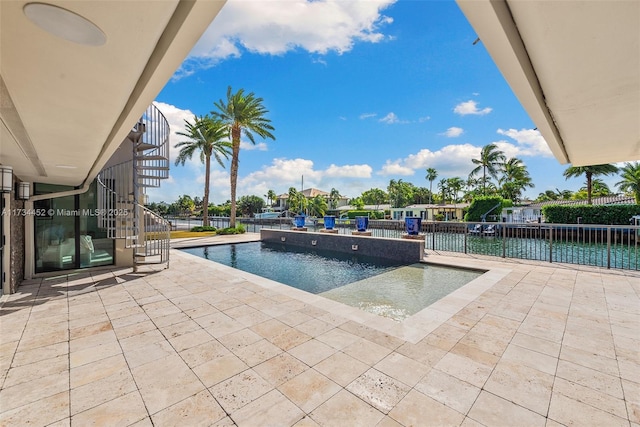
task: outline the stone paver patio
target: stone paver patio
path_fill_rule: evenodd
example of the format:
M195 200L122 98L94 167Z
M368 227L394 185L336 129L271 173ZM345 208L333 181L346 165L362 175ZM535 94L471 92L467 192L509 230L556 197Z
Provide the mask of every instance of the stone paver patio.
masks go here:
M172 250L171 269L136 273L127 268L24 281L18 293L0 298L0 426L96 425L117 426L319 426L640 426L640 274L581 268L558 264L541 264L429 254L426 261L486 269L490 272L401 324L177 251Z

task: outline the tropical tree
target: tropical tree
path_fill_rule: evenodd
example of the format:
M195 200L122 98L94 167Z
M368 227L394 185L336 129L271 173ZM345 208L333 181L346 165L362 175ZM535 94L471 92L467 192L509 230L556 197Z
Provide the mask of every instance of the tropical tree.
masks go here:
M320 216L318 217L324 216L328 208L327 199L323 196L317 195L310 201L309 206L309 210L311 215Z
M329 205L331 209L336 209L338 205L338 203L341 197L342 197L339 192L336 188L332 188L329 195Z
M413 203L417 204L421 204L431 199L431 193L429 189L425 187L414 187L413 190Z
M592 178L592 197L601 197L610 196L614 195L614 194L606 183L602 179L598 178ZM587 188L585 182L585 186L581 187L578 192L574 193L571 198L574 199L587 199ZM584 197L580 197L581 194Z
M277 197L277 195L274 190L271 190L270 188L265 196L269 205L269 206L273 206Z
M361 210L364 209L365 204L362 198L363 197L357 197L350 200L349 203L352 206L357 210Z
M199 152L201 162L205 165L205 172L204 195L201 204L203 207L203 225L208 227L209 221L207 209L209 202L209 188L211 161L212 155L220 166L224 168L223 157L227 160L230 154L231 144L227 139L228 133L223 123L214 119L210 116L206 115L204 116L194 116L193 122L185 121L185 126L186 132L177 132L178 135L189 139L177 143L175 147L180 149L179 153L175 161L176 165L184 165L187 159L191 159L194 153Z
M414 187L412 184L405 182L401 179L397 181L391 179L387 189L390 200L392 207L396 208L400 207L404 207L412 200Z
M158 203L152 202L147 205L147 208L161 216L166 216L169 212L169 206L166 202L162 201Z
M223 122L231 139L232 147L232 152L230 176L231 194L231 204L230 227L235 227L236 215L236 193L240 145L240 141L242 134L253 144L255 144L254 133L264 139L268 138L276 140L271 132L275 129L270 123L271 121L265 117L268 111L263 105L263 99L255 96L253 92L245 94L244 89L239 89L236 93L232 92L231 85L227 91L227 101L221 100L214 104L218 110L210 113L215 117Z
M462 190L465 184L465 182L462 178L458 177L447 178L447 185L450 194L454 202L459 202L459 194Z
M569 167L564 171L563 176L567 179L574 177L578 177L585 175L586 179L587 199L588 204L592 204L592 181L594 176L615 174L618 170L617 167L611 164L602 164L600 165L583 166L575 167L573 166Z
M368 190L367 190L362 193L361 197L365 205L375 205L376 211L379 207L379 205L384 203L390 199L386 192L378 188L373 188Z
M432 168L427 168L426 170L427 174L425 177L429 182L430 183L429 192L429 204L433 203L432 202L432 187L433 181L437 178L438 174L436 169Z
M191 196L185 194L180 196L176 203L176 207L181 215L192 215L195 209L195 205Z
M480 158L471 160L473 164L478 165L471 171L470 176L474 176L482 172L481 185L482 183L482 195L486 195L487 191L486 187L490 177L496 178L500 167L506 160L504 153L498 149L496 144L492 143L485 146L481 149Z
M290 187L288 193L288 198L289 210L295 212L304 213L307 207L308 201L302 192L297 191L295 187Z
M524 163L519 159L514 157L509 159L501 165L502 176L498 180L498 184L500 185L499 192L502 197L517 203L521 200L523 191L527 187L533 188L534 185L527 169Z
M468 176L464 184L462 200L470 203L473 199L482 195L480 189L481 186L480 183L481 180L472 176Z
M449 182L445 177L438 182L437 186L440 191L442 204L446 204L447 199L450 194Z
M264 199L261 197L256 195L246 196L246 195L241 197L238 201L238 207L243 216L250 216L255 213L260 212L264 208L265 204Z
M620 170L621 181L615 184L622 192L633 194L636 204L640 204L640 162L629 163L628 161Z

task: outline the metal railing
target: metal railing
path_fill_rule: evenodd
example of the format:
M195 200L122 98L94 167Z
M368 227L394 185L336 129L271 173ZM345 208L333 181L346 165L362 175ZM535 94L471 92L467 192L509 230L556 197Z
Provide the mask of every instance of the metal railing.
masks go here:
M485 255L499 257L562 263L628 270L640 271L640 226L576 224L518 223L480 223L423 221L421 232L425 240L425 249L435 251L456 252L474 255ZM406 233L404 222L395 220L369 220L368 231L371 231L373 237L392 238L400 238ZM272 219L266 220L242 218L240 221L248 232L259 232L261 228L278 229L293 229L291 219ZM337 223L335 227L340 234L350 234L355 228L355 219L347 223ZM316 227L308 227L308 231L318 231L324 227L320 221Z
M98 205L100 209L98 219L98 226L106 230L108 237L115 239L124 239L126 248L133 248L134 265L153 263L169 263L170 223L160 216L144 207L139 201L148 187L159 187L162 179L168 178L169 170L169 139L170 129L166 118L154 105L150 105L130 132L128 139L132 145L132 159L103 169L98 176L99 189L98 194Z

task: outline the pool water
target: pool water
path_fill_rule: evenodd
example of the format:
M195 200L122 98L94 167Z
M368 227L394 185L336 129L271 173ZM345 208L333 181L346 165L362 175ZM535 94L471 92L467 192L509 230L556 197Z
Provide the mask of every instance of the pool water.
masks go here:
M200 247L184 249L185 252L254 274L376 314L400 321L414 314L481 275L479 271L427 265L420 263L408 265L381 258L319 250L311 252L301 248L261 242Z

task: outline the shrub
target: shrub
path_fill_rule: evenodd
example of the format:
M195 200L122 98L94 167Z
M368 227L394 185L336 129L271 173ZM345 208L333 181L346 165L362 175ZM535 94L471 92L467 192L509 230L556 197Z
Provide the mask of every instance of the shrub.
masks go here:
M231 227L229 227L222 229L217 230L217 234L222 235L242 234L246 232L242 224L238 224L235 228Z
M351 210L347 212L347 214L349 219L355 219L356 216L367 216L371 219L384 219L384 212L380 211L357 210Z
M607 225L616 224L629 225L629 220L632 216L640 214L640 205L572 205L568 206L562 205L547 205L542 208L542 212L545 217L545 221L549 223L572 224L578 223L578 217L583 224L603 224Z
M216 231L216 228L213 226L195 226L190 229L191 232L201 232L212 231Z
M500 216L503 207L511 206L512 202L509 200L505 200L497 196L481 196L473 199L464 218L465 221L473 222L482 221L482 215L487 214L487 218L491 216ZM493 209L497 204L501 204L497 208Z

